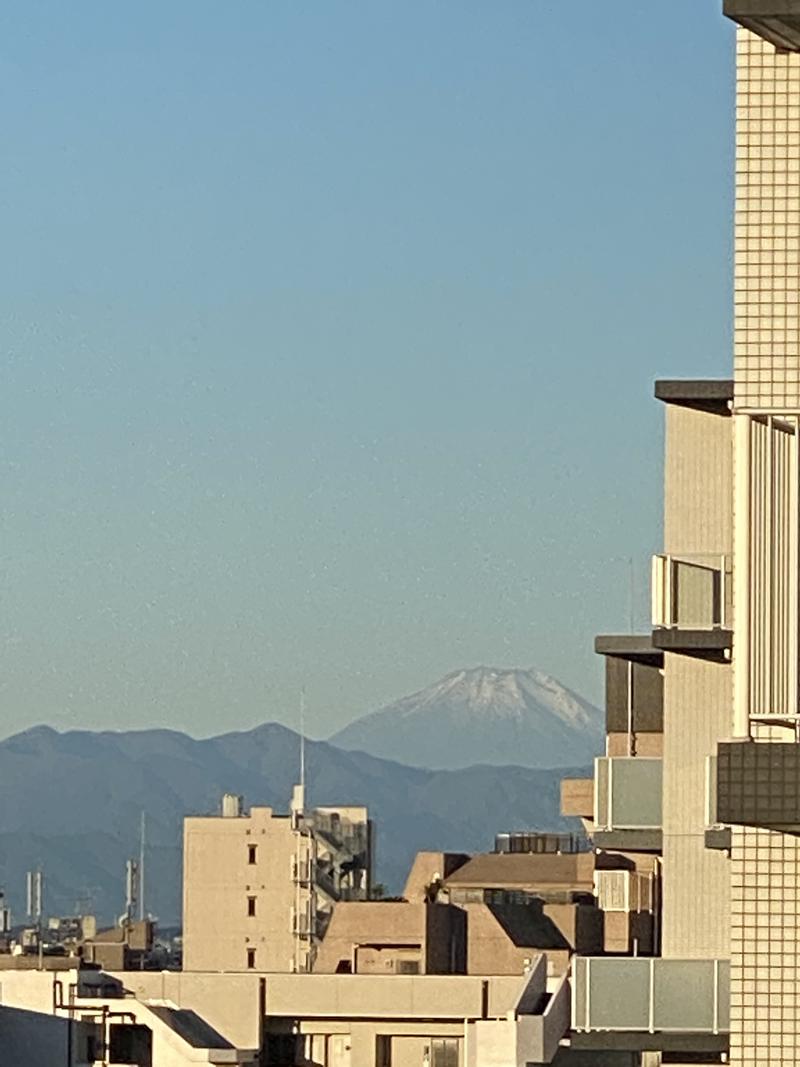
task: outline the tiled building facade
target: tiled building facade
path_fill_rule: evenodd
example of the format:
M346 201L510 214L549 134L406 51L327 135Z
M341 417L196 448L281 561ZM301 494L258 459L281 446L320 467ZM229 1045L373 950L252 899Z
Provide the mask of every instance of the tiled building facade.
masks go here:
M787 473L775 472L775 459L767 459L768 478L759 478L752 456L738 451L733 505L738 512L735 563L739 573L735 611L737 672L749 674L735 687L734 736L786 743L797 739L797 683L797 639L797 443L791 428L800 409L800 52L780 50L751 29L739 27L736 42L736 108L734 418L741 423L763 415L788 419ZM743 825L734 828L731 855L731 1063L746 1067L800 1063L800 944L800 838L777 827ZM787 551L789 633L769 646L773 672L785 673L789 700L756 698L752 648L764 631L758 620L759 598L773 613L783 610L776 602L783 572L774 555ZM785 508L791 529L785 545L773 493L784 477L791 483ZM752 543L761 507L776 528L767 554ZM784 784L766 771L754 784L763 799L784 789ZM766 595L757 592L758 565L765 565Z
M778 53L774 46L748 30L737 30L735 264L735 402L737 410L768 411L800 411L800 53Z

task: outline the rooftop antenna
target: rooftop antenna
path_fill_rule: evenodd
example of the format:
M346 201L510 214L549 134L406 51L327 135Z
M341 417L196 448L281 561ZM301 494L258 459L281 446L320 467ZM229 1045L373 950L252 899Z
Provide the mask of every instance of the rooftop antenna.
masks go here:
M300 722L300 782L293 788L291 809L293 824L296 828L302 823L305 806L305 689L303 687L300 693L300 704L299 708Z
M139 917L140 921L144 921L145 917L145 902L144 897L145 875L145 854L146 832L146 814L143 809L141 813L140 834L140 846L138 876Z
M306 699L305 694L305 687L302 687L300 694L300 783L303 793L305 789L305 703Z

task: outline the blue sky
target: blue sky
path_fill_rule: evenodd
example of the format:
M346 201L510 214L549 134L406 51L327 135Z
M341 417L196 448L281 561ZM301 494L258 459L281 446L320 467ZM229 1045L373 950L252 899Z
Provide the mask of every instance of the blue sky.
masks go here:
M729 376L733 32L714 1L677 0L666 19L660 6L536 0L346 0L64 4L29 0L0 11L0 100L5 161L0 169L1 504L0 733L47 721L61 728L167 725L202 735L276 719L296 725L299 688L307 688L309 730L318 736L461 665L539 666L599 703L603 690L592 635L628 628L629 557L635 558L636 623L646 621L648 557L659 543L662 414L651 393L658 376Z

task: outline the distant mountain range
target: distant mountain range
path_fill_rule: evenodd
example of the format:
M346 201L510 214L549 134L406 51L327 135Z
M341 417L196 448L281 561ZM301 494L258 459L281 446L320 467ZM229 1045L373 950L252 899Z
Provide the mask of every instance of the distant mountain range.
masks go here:
M132 732L59 732L42 725L0 742L0 884L8 893L15 921L24 921L25 871L41 866L45 876L45 910L50 914L70 914L77 907L111 920L124 906L124 868L126 859L137 855L141 811L147 815L146 901L149 909L167 924L180 921L182 820L185 814L216 812L223 792L243 793L246 804L266 804L284 812L298 774L299 736L284 727L273 723L200 741L167 729ZM461 770L433 771L406 766L358 752L348 752L325 742L309 742L306 749L309 804L367 804L377 825L377 878L398 891L414 853L420 849L487 850L496 831L527 828L559 829L569 826L559 815L558 792L562 771L480 765ZM592 746L569 747L581 731L568 728L572 712L565 706L562 733L566 748L548 748L548 758L582 767ZM518 762L537 748L524 744L527 719L520 723ZM424 751L424 719L419 719L420 746ZM474 724L462 722L462 732L469 735Z
M602 752L604 731L602 712L540 670L477 668L454 671L431 686L356 720L329 739L333 745L421 767L455 769L482 763L498 766L513 764L543 768L583 765Z

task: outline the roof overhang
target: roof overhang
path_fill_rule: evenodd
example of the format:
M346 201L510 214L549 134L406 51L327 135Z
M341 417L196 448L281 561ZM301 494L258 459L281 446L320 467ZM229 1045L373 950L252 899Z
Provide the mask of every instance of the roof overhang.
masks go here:
M655 398L665 403L702 410L721 415L730 415L734 391L733 379L663 379L655 382Z
M724 14L743 27L757 34L781 51L800 51L800 0L724 0L723 5Z
M595 652L600 655L638 662L659 667L663 665L663 651L653 645L652 633L644 634L600 635L595 636Z

